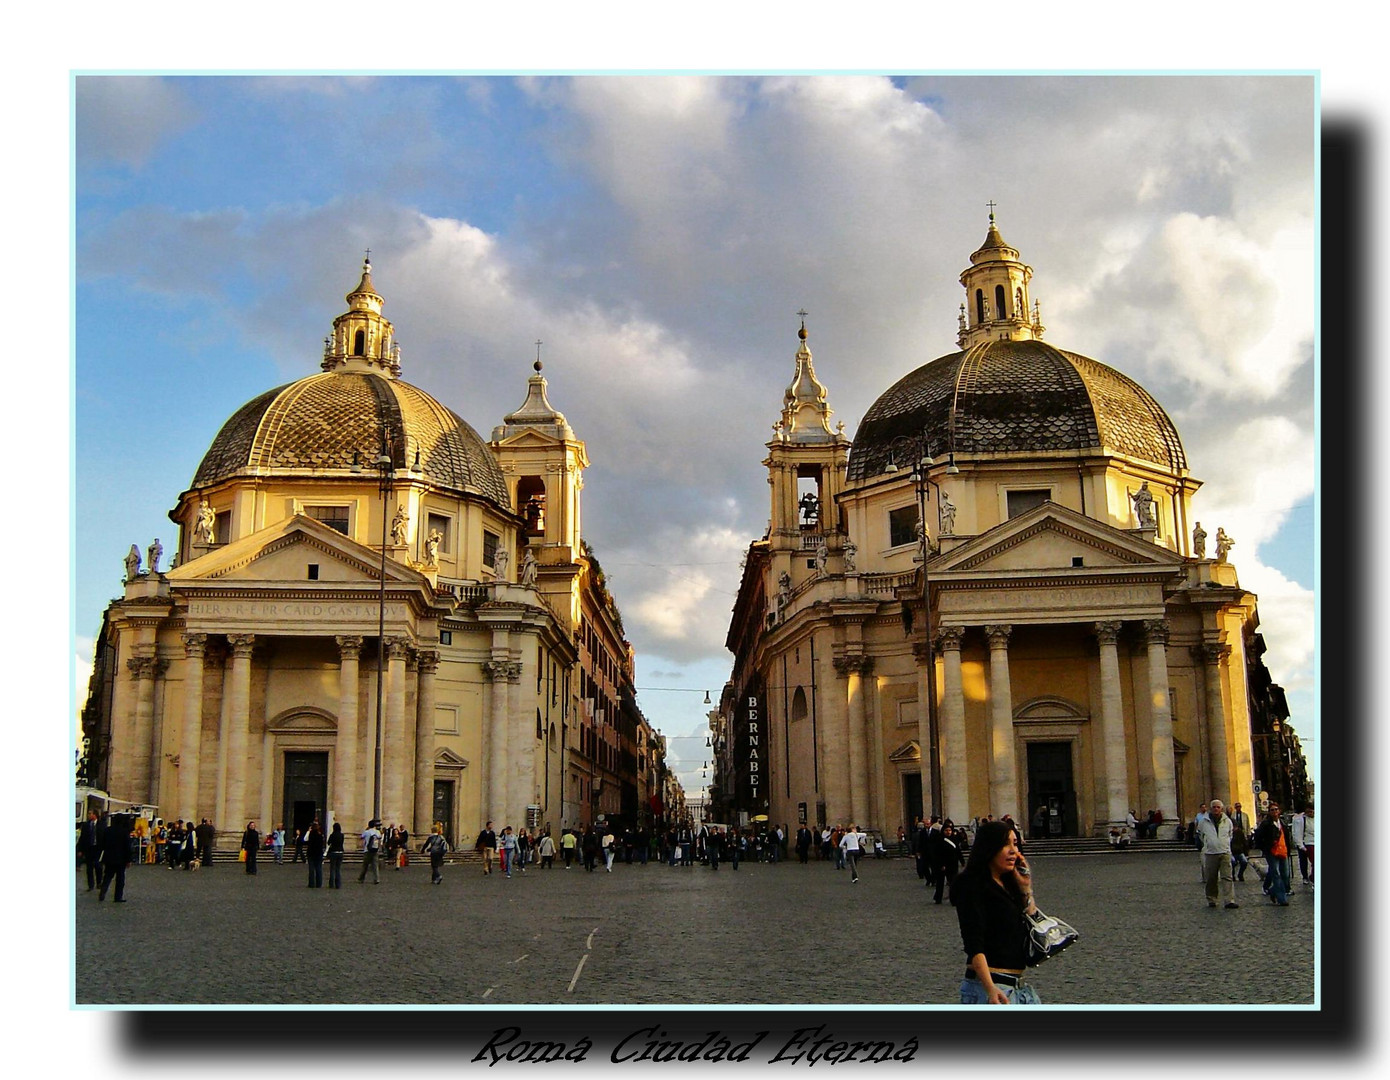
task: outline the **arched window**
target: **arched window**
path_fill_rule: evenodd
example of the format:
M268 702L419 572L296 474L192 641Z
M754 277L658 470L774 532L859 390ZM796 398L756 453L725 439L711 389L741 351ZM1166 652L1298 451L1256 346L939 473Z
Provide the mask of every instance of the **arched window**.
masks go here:
M355 332L353 355L358 356L364 355L365 347L365 330L359 330Z
M807 715L807 697L804 688L798 686L793 697L790 720L794 723L805 719Z
M977 289L975 294L976 306L976 323L983 323L985 318L984 311L984 295L982 290Z
M994 316L998 319L1003 319L1008 317L1006 302L1006 293L1003 285L997 285L995 291L995 305L996 311Z

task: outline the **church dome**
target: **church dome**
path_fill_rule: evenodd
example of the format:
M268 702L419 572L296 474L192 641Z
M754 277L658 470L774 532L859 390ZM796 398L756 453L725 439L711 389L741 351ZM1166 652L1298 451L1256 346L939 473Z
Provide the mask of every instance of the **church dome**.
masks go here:
M475 490L504 508L512 505L500 466L485 442L470 425L421 389L377 371L334 370L310 376L269 391L246 403L223 425L196 472L192 487L203 487L239 475L258 476L276 472L348 474L357 454L362 464L370 464L378 450L384 430L397 470L404 472L418 461L421 478L457 492Z
M1187 459L1176 428L1162 407L1135 381L1098 361L1034 340L984 340L930 362L903 377L878 398L864 416L855 438L847 470L850 481L861 481L883 472L890 461L890 445L896 437L927 435L933 455L1017 454L1064 450L1098 450L1137 458L1176 474L1186 471Z

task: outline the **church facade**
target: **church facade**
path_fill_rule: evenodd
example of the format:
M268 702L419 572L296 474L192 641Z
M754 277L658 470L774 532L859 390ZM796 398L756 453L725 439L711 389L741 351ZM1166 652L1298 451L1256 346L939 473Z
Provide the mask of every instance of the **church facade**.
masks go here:
M865 415L852 442L830 419L827 391L815 374L804 321L794 371L765 461L771 493L770 530L750 546L727 640L735 664L718 723L731 737L718 787L726 814L767 814L777 822L856 823L890 833L933 811L955 821L1010 815L1032 835L1103 835L1131 811L1184 819L1212 796L1252 804L1262 762L1252 728L1250 675L1262 666L1256 597L1241 587L1224 530L1206 531L1192 513L1193 479L1178 431L1160 405L1137 383L1107 365L1047 344L1029 268L1002 238L991 214L987 237L964 272L956 351L915 368L882 394Z
M469 424L423 390L402 381L399 348L366 264L324 344L321 372L267 392L240 408L220 430L170 515L179 532L166 570L156 547L127 555L124 594L105 612L83 732L93 748L92 777L119 799L156 806L166 819L211 819L223 834L239 835L247 820L293 828L336 819L351 835L373 816L423 834L438 820L454 843L474 837L484 823L555 827L589 821L604 809L591 788L604 768L619 788L618 710L598 711L586 689L600 676L616 701L632 683L632 659L612 597L597 586L580 528L585 445L549 402L538 359L523 404L484 440Z

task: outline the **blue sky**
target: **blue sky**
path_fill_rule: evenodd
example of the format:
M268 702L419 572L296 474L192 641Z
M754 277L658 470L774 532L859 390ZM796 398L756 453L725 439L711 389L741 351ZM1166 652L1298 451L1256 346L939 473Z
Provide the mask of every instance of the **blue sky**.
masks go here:
M174 534L166 515L223 420L252 395L316 371L321 341L370 246L376 283L404 348L404 378L429 390L485 433L521 401L539 337L553 401L590 447L584 522L617 595L638 655L642 708L675 742L688 791L699 786L705 708L697 688L719 693L731 663L722 645L742 552L768 519L763 449L792 371L798 308L806 306L817 371L850 434L876 395L908 371L954 348L957 276L985 232L985 200L997 200L1001 232L1032 266L1050 342L1112 364L1146 385L1176 420L1198 479L1197 517L1234 535L1242 584L1258 593L1273 676L1288 688L1296 730L1313 737L1313 87L1311 78L743 78L321 77L78 78L75 104L75 650L81 672L105 602L118 592L124 551Z

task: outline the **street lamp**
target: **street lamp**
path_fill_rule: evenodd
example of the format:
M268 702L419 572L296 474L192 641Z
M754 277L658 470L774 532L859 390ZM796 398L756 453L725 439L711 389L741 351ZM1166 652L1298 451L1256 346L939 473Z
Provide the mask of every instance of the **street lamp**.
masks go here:
M393 442L384 431L378 453L372 464L378 474L378 482L382 503L382 525L380 553L379 611L377 643L375 729L375 748L373 768L373 820L381 820L384 758L383 735L383 700L385 667L384 624L388 524L389 520L388 502L394 485L395 465L391 451ZM359 454L355 450L350 471L360 474L363 469ZM410 469L411 473L419 473L419 450Z
M925 621L925 660L927 674L928 756L928 772L931 790L931 815L940 817L943 813L941 764L939 750L940 736L936 702L935 663L928 564L931 553L926 521L927 486L937 490L938 505L940 500L940 485L931 478L931 471L939 464L932 453L933 444L925 430L919 435L902 435L892 440L889 445L889 462L883 471L895 475L899 470L896 460L896 447L901 444L911 449L913 462L911 475L918 501L923 608ZM959 475L952 450L944 471L947 476Z

